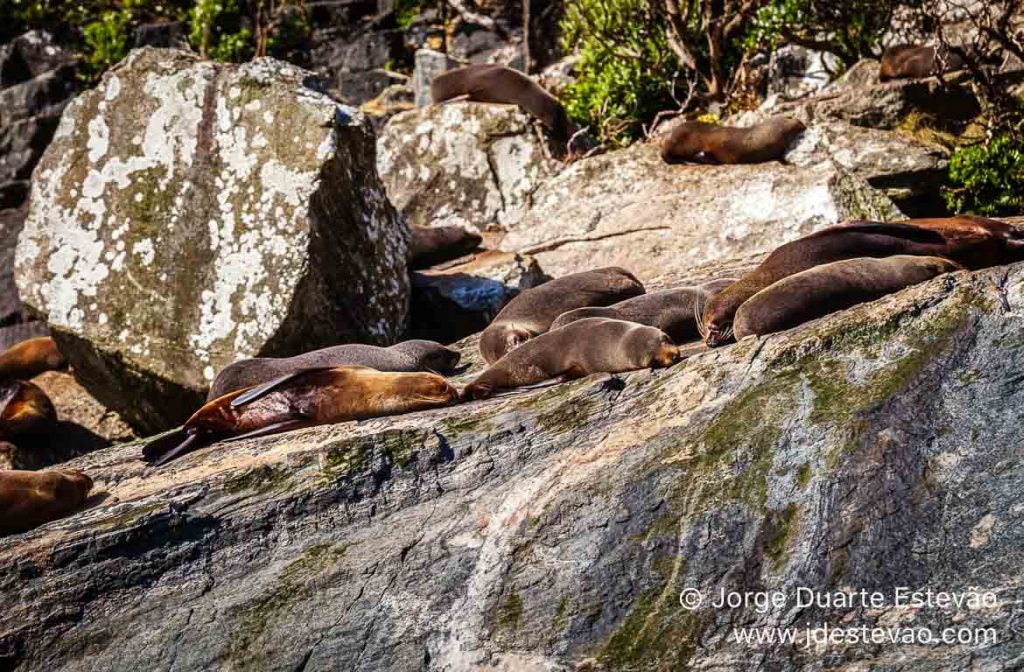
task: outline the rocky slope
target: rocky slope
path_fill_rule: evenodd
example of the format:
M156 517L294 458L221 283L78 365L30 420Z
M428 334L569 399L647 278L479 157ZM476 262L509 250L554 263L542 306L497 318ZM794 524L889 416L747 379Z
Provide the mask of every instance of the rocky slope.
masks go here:
M27 670L234 669L462 670L481 665L504 670L1015 669L1024 658L1019 636L1022 533L1019 370L1024 369L1024 267L947 276L793 331L697 354L668 370L592 378L447 409L214 446L153 472L137 461L137 444L107 449L71 462L97 479L97 493L87 510L24 535L0 540L0 665ZM677 601L683 589L792 590L798 588L876 590L891 595L895 588L993 591L997 602L980 609L810 608L683 610ZM747 647L729 639L735 626L821 624L994 628L999 642L984 647L844 644L817 651L796 645Z

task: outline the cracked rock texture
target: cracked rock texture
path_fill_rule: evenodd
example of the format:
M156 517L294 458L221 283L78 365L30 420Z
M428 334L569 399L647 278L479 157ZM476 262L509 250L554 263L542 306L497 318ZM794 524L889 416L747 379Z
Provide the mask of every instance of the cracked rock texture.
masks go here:
M207 448L157 471L143 467L136 444L105 449L70 462L96 479L95 496L86 511L0 543L0 665L25 670L469 670L781 670L816 669L1012 670L1024 660L1020 631L1024 521L1020 370L1024 369L1024 267L952 274L788 332L699 353L667 370L588 378L467 405L359 423L348 423ZM993 591L997 600L982 609L799 607L682 610L680 591L840 589L892 592L897 588ZM822 652L800 646L744 646L729 638L735 626L835 626L992 627L999 641L987 647L841 644ZM471 338L464 346L473 376L480 365Z
M216 370L242 356L290 354L338 342L389 343L405 332L409 291L405 262L408 235L374 171L374 136L364 116L319 92L308 72L270 58L238 66L205 62L189 52L143 48L106 73L100 86L77 97L65 110L55 136L36 171L29 212L16 254L17 278L24 302L46 317L56 339L88 391L135 426L149 433L182 422L199 403Z
M849 218L887 220L903 218L899 209L883 194L829 160L804 168L774 162L755 165L666 165L651 142L576 162L544 183L533 195L533 206L499 243L502 250L533 254L547 274L558 276L588 268L611 265L625 266L644 279L668 273L679 273L701 263L770 250L785 242Z
M392 117L382 131L377 142L377 167L391 200L413 226L468 225L482 231L490 229L504 230L518 223L533 201L532 195L544 179L556 172L560 164L550 158L550 149L538 128L527 115L514 106L456 102L407 111Z

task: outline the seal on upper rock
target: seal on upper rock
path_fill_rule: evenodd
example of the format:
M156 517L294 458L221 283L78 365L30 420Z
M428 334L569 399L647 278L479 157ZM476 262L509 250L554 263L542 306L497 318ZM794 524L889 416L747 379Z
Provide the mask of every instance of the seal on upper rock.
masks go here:
M287 374L266 383L227 394L205 404L179 429L157 438L144 447L143 460L159 466L184 454L228 437L241 439L287 431L304 427L384 416L448 405L458 399L457 390L443 377L430 373L382 372L359 365L327 368L314 368Z
M21 533L70 514L83 505L93 484L91 479L84 473L76 470L38 471L0 470L0 536Z
M0 380L21 379L28 379L46 371L59 369L68 364L51 337L44 336L24 340L12 346L0 354Z
M463 394L464 399L481 399L491 396L495 390L526 386L561 376L571 379L597 373L618 373L640 369L670 366L679 358L679 351L668 335L656 328L626 321L602 318L585 318L531 339L503 356L466 387Z
M730 127L696 121L685 122L678 125L661 141L660 154L664 161L671 164L685 162L716 164L750 164L781 160L792 141L805 130L804 123L789 117L778 116L749 127Z
M34 383L19 380L0 385L0 438L8 438L42 432L58 419L50 398Z
M699 326L705 303L718 292L735 282L736 278L724 278L707 282L700 285L675 288L648 293L605 307L585 307L563 313L550 325L552 331L584 318L600 317L634 322L657 328L669 335L677 345L700 337Z
M937 57L937 52L934 46L909 45L899 45L886 48L883 53L880 62L879 77L880 81L909 78L922 78L964 68L964 59L958 53L950 52L944 54L941 63Z
M943 258L907 255L896 255L882 258L856 258L819 265L784 278L757 293L742 304L736 313L734 323L735 338L739 340L749 335L764 335L792 328L812 320L865 302L872 301L910 286L924 282L944 273L963 269L960 265Z
M1024 253L1024 242L1017 231L977 225L978 218L967 219L962 218L946 218L944 225L937 220L909 220L903 223L852 222L827 228L778 247L756 268L710 299L704 310L701 330L706 344L711 347L723 344L732 337L733 319L740 306L753 295L783 278L819 265L859 257L884 257L897 255L935 256L947 258L973 270L1002 263L1008 259Z
M523 73L499 64L474 64L444 72L431 82L431 95L434 103L439 103L462 97L475 102L517 105L544 124L556 139L562 142L569 141L571 134L571 124L564 108L558 100L537 83Z
M208 402L236 390L267 382L284 375L314 368L328 368L346 366L362 366L386 372L447 372L455 367L461 357L460 353L433 341L425 340L410 340L387 347L383 347L361 344L349 344L333 346L286 358L255 358L240 360L222 369L213 382L207 397Z
M434 227L412 227L408 262L410 270L418 270L461 257L478 248L482 242L480 234L460 226L449 225Z
M605 306L646 293L643 286L629 271L616 267L607 267L563 276L522 292L515 297L500 311L481 335L478 348L487 364L495 362L512 349L532 338L547 331L558 316L573 309L591 306Z

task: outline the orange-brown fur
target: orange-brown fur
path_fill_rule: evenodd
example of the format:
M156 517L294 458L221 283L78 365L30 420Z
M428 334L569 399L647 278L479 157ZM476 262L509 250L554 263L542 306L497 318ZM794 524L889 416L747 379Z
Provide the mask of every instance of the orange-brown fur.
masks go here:
M32 471L0 470L0 536L24 532L67 515L81 507L93 485L92 480L81 471Z
M59 351L52 337L36 337L21 342L9 348L0 355L0 380L21 379L27 379L49 370L54 370L66 366L66 359Z
M793 139L805 130L805 126L798 120L786 117L775 117L753 126L744 128L730 127L696 121L685 122L679 125L661 142L660 153L663 160L669 163L690 162L720 164L747 164L781 160Z

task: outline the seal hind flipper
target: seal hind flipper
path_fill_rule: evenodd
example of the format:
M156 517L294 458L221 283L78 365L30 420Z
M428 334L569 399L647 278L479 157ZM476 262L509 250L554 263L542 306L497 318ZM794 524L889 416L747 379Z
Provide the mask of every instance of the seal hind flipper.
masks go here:
M716 157L712 153L705 151L699 151L693 158L694 162L709 165L719 165L720 163Z
M888 235L908 239L916 242L936 244L943 244L947 241L941 234L935 231L910 224L857 221L858 222L827 229L821 232L829 231L858 232L871 234Z
M199 431L179 428L146 444L143 449L143 460L155 467L159 467L176 458L199 447L195 445L200 436Z

